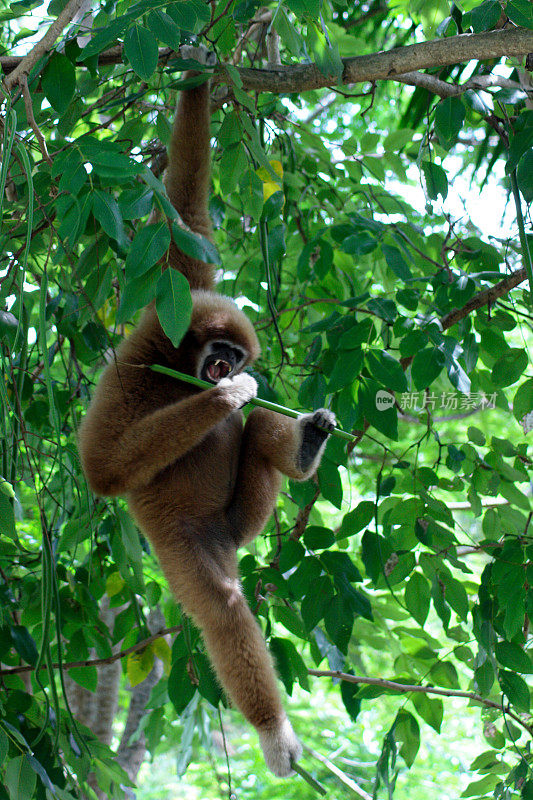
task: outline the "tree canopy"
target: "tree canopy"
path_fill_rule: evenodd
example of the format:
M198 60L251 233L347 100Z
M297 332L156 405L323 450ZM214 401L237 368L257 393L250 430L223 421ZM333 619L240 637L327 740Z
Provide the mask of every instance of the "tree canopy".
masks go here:
M188 324L188 290L159 265L172 239L187 253L218 265L220 291L235 298L256 326L263 352L254 369L262 398L299 411L329 406L350 440L332 436L316 479L300 484L287 481L265 534L239 554L243 588L266 636L284 688L305 709L296 732L313 743L302 763L335 797L416 797L408 772L419 768L421 743L451 724L457 735L449 748L474 752L464 797L533 798L530 625L533 606L532 457L527 435L533 425L532 316L533 86L533 7L529 0L396 0L283 0L261 4L258 0L107 0L99 6L83 0L1 0L2 115L0 316L2 453L0 494L0 800L130 796L142 761L172 751L181 776L207 749L216 765L203 794L232 792L231 736L224 735L221 756L212 743L230 718L197 632L173 601L149 546L132 522L122 500L95 499L86 486L77 454L76 431L103 365L152 299L166 333L177 344ZM184 229L167 199L162 180L176 96L181 87L212 78L212 196L214 245ZM178 55L182 43L201 43L216 53L218 65L184 81L183 71L197 64ZM350 732L339 760L335 741L317 732L320 698ZM299 777L271 791L300 798L317 796ZM239 776L232 785L239 797L260 797L260 786ZM450 765L424 757L430 784ZM241 756L250 773L267 770L249 754ZM460 719L476 721L467 747Z

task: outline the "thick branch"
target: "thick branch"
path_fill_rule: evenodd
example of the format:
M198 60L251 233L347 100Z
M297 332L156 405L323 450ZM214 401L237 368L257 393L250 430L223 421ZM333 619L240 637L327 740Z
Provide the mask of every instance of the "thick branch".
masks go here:
M474 34L465 34L416 44L362 56L344 58L344 72L340 83L349 84L368 81L395 79L401 75L423 69L447 66L472 60L489 60L506 56L521 57L533 51L533 31L518 27ZM238 68L245 89L280 94L301 92L336 85L338 79L324 76L313 63L291 66L279 66L269 69ZM123 59L122 46L116 46L100 54L99 64L120 63ZM6 56L0 58L0 64L6 73L17 71L31 54L23 58ZM215 79L219 82L231 83L230 78L221 64L215 71ZM172 53L172 49L164 48L159 51L160 59L168 60ZM12 73L7 80L13 81ZM43 39L38 46L42 46Z
M533 31L521 28L515 28L474 34L465 34L416 44L368 55L344 58L343 84L389 79L416 70L447 66L472 60L488 60L505 56L524 56L533 49ZM246 89L276 93L300 92L335 85L337 80L323 75L315 64L276 68L269 70L241 68L239 72Z
M432 694L447 697L460 697L468 699L488 707L494 708L505 713L533 737L533 729L523 719L508 709L502 707L502 704L489 700L474 692L439 688L440 687L405 684L380 678L373 678L365 676L357 676L333 670L324 670L308 669L308 674L320 677L329 677L355 684L371 685L403 693L417 693Z

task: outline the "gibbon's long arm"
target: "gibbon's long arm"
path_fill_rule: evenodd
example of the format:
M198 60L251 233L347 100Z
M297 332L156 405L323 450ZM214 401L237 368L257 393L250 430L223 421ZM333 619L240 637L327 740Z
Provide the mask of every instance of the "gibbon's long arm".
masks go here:
M111 496L122 494L148 485L160 471L174 462L198 445L215 426L249 399L255 392L255 381L247 375L238 375L228 387L221 388L217 387L158 409L130 423L119 435L107 437L95 431L95 427L100 426L105 415L97 402L91 407L80 430L79 448L84 468L92 489L98 494Z
M210 239L213 232L208 211L208 200L210 173L210 100L209 81L199 86L180 93L174 123L165 180L168 196L184 222L192 230ZM179 251L172 243L168 260L169 265L183 273L189 282L191 289L212 289L214 284L213 266L193 259ZM195 73L188 72L185 77L193 77Z

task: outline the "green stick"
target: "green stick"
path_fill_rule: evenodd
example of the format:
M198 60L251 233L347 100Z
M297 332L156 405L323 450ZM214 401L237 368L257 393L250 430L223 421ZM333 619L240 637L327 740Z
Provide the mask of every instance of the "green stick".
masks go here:
M293 761L291 764L291 768L298 774L319 794L323 796L327 795L327 790L324 786L314 779L310 773L297 763Z
M155 364L149 366L153 371L173 377L204 389L212 389L214 385L208 382L190 375L162 366ZM249 402L254 405L273 411L292 418L297 418L300 416L298 412L278 404L258 398L252 398ZM348 441L356 440L354 436L338 428L334 428L331 432L331 434Z

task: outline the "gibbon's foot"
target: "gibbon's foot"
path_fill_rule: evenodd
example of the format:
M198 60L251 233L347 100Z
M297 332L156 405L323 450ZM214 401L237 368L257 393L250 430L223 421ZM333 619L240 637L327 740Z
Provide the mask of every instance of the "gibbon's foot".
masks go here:
M216 54L212 51L208 50L205 46L201 45L196 46L188 45L181 45L179 49L179 53L182 58L186 60L193 60L203 65L210 67L215 66L217 62Z
M310 414L303 415L298 419L302 428L302 435L298 461L299 465L303 472L307 472L311 467L330 433L334 428L336 423L336 417L332 412L326 409L320 409Z
M242 407L257 395L257 384L254 378L250 375L246 373L239 373L233 377L221 379L217 384L217 388L222 389L225 397L227 397L233 408L238 409Z
M292 728L289 720L285 717L277 727L271 727L259 731L260 742L268 768L278 777L287 777L294 774L291 763L298 760L302 754L302 747Z

